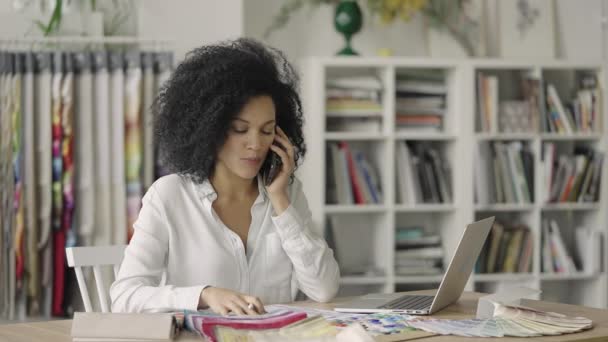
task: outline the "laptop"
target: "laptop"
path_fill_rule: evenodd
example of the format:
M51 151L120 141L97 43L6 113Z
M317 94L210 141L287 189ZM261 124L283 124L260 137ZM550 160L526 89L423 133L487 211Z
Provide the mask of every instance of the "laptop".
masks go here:
M338 304L334 309L335 311L353 313L373 313L377 312L388 313L402 313L414 315L430 315L458 300L461 295L496 217L491 217L469 224L465 229L458 245L440 284L439 288L435 295L405 295L397 293L389 294L370 294L353 301Z

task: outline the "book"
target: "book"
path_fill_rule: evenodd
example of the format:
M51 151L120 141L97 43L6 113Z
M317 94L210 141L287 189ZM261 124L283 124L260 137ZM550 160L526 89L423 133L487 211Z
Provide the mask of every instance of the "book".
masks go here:
M503 225L497 222L494 222L488 238L492 240L489 246L486 268L487 273L491 273L495 272L495 266L497 262L498 254L500 246L502 239L504 229Z
M542 272L549 273L555 273L555 263L554 265L551 249L550 237L549 228L549 224L548 219L543 219L542 224L542 247L541 245L542 253L542 263L541 268Z
M396 238L396 244L398 248L410 248L415 247L428 246L439 245L441 242L441 237L438 235L433 235L429 236L425 236L417 238L402 239Z
M382 122L381 118L375 117L328 117L326 123L328 133L329 132L381 132Z
M353 204L354 200L352 190L346 155L343 149L334 143L329 144L332 158L333 174L336 187L337 204Z
M88 312L75 312L72 324L71 335L74 341L106 341L129 340L168 341L173 339L177 334L179 328L175 316L170 313L110 313Z
M397 197L400 202L404 204L414 204L421 201L421 193L418 180L415 177L411 158L411 154L409 149L405 142L401 142L397 144L397 172L396 176L397 186Z
M587 274L593 274L600 271L601 259L601 253L603 234L600 230L594 229L587 227L578 227L575 231L575 239L577 256L581 266L580 269Z
M558 265L556 269L557 273L568 273L570 274L576 272L576 268L569 253L568 253L559 228L555 220L551 219L549 226L549 235L550 233L549 241L551 245L552 251L552 256L554 257L554 261Z
M444 252L442 247L427 247L423 248L412 249L402 250L398 250L395 255L397 259L406 258L443 258Z
M326 84L328 88L355 89L370 90L374 90L378 91L382 89L382 85L380 79L374 76L345 76L343 77L334 77L327 80Z
M446 85L442 82L429 81L417 80L397 80L395 85L397 92L402 92L417 93L438 95L445 94L447 90Z
M492 158L489 144L485 143L479 143L477 146L477 152L474 157L475 159L474 166L475 178L474 176L475 196L476 203L482 204L486 204L498 202L498 201L495 195L495 187L490 184L497 183L499 182L492 181L493 172L492 163ZM499 177L495 177L496 181Z
M559 96L553 84L548 84L547 89L547 100L550 105L554 108L557 114L557 118L559 119L559 123L563 126L562 132L569 134L573 132L573 129L569 119Z

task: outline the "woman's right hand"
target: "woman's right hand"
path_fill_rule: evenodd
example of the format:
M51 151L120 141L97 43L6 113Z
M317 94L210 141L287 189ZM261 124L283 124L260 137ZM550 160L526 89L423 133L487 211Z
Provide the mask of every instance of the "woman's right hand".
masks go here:
M234 291L229 289L212 287L206 287L201 293L199 300L199 308L204 307L208 307L213 311L222 315L227 315L230 311L238 315L255 315L267 313L266 312L263 305L259 298Z

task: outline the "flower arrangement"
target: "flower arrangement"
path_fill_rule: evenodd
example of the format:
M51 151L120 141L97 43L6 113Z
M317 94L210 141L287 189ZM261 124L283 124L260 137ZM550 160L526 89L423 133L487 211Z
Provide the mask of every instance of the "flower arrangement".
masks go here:
M399 18L405 21L409 21L415 14L423 9L427 6L428 0L367 0L368 7L371 13L378 15L383 23L388 24L392 23L395 19Z
M476 54L474 41L479 39L479 26L477 21L469 16L467 12L469 6L473 0L359 0L359 2L365 2L371 15L379 17L381 22L385 24L390 24L397 20L409 21L419 13L425 17L431 27L440 30L444 30L454 38L464 49L470 57ZM267 38L275 31L285 26L293 14L307 5L312 10L324 5L336 6L342 0L287 0L281 7L263 36Z

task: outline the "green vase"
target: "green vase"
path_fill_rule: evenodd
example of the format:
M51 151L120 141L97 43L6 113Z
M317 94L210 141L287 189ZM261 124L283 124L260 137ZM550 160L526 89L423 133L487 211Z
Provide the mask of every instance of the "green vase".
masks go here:
M362 26L362 14L361 9L356 1L352 0L342 0L336 7L334 19L334 23L336 30L344 35L346 43L346 46L341 50L337 52L337 55L360 55L352 49L351 44L352 36L360 30Z

